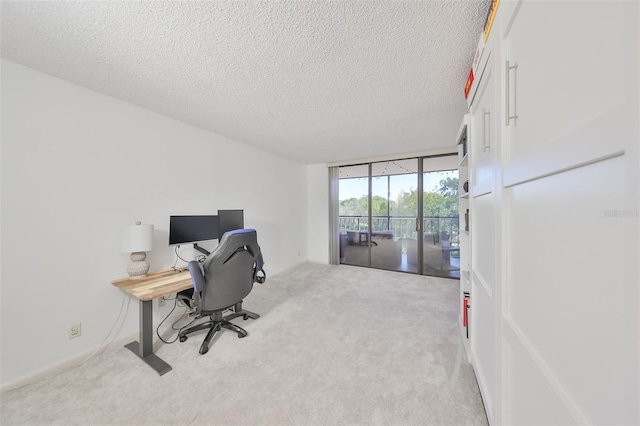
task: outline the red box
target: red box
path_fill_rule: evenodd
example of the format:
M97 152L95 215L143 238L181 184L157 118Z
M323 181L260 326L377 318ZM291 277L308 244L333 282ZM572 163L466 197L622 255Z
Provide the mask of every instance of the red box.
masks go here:
M474 78L473 70L471 69L465 86L464 91L465 99L467 99L473 82Z

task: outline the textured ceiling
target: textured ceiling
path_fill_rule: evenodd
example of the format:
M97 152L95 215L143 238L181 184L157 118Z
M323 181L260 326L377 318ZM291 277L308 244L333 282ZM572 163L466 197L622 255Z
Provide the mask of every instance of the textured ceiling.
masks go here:
M455 144L455 135L466 108L462 92L490 1L460 1L134 1L1 1L2 57L80 85L182 121L307 164L338 161L429 150Z

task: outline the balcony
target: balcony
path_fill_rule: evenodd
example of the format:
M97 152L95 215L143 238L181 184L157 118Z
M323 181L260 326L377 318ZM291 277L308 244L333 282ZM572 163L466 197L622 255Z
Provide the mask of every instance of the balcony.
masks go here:
M368 255L369 237L371 237L371 266L384 269L414 272L418 272L418 235L415 217L387 216L373 216L370 228L367 216L349 216L343 215L338 217L341 237L341 263L363 266L369 266ZM427 216L422 219L423 233L423 274L450 277L459 277L459 216ZM368 234L371 227L371 235Z
M423 218L423 225L425 240L432 238L434 244L438 244L442 240L449 240L452 246L459 246L459 216L427 216ZM416 221L416 217L398 216L373 216L371 231L376 232L391 231L394 240L405 239L410 239L417 240ZM349 231L369 231L369 221L367 216L339 216L339 228L341 234L345 234Z

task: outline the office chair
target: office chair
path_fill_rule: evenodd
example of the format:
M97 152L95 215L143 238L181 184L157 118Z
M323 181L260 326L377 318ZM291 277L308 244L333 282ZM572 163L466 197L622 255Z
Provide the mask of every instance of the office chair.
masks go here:
M235 331L240 339L248 335L244 329L230 322L233 319L239 317L257 319L260 315L242 309L242 301L251 291L255 282L263 283L267 280L263 268L263 258L257 240L257 232L253 229L240 229L226 232L215 249L201 264L194 260L187 264L193 283L193 288L178 293L177 298L192 309L192 314L200 318L208 316L208 321L180 331L178 335L180 342L187 341L187 335L200 330L209 329L199 351L201 355L207 353L210 342L217 332L223 328ZM234 312L224 317L224 312L232 308Z

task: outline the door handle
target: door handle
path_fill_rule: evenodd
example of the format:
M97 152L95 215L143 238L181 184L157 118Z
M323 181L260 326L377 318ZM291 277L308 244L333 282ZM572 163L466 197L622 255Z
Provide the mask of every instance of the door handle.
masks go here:
M517 120L518 117L517 112L517 103L516 96L517 92L516 88L517 80L517 70L518 66L517 63L511 66L508 60L505 63L505 125L509 126L511 119ZM514 113L515 114L511 115L510 101L510 71L514 69L514 90L513 94L514 104Z
M483 152L486 152L489 148L490 150L490 121L488 125L486 123L486 118L488 115L490 120L490 117L490 111L485 109L483 109L482 125L483 139Z
M420 218L416 218L416 232L419 232L420 230L421 222Z

